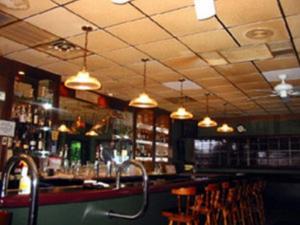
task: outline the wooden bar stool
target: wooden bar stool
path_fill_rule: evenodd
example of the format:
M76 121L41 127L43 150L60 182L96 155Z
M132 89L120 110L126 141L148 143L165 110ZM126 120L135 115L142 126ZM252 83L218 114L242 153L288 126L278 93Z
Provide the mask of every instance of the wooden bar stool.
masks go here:
M197 214L192 210L194 203L194 199L196 195L196 188L194 187L181 187L183 188L173 189L171 190L171 194L176 195L177 197L177 212L165 211L162 212L162 215L168 218L168 224L171 225L175 222L178 224L194 225L198 225L199 223L199 219Z
M220 191L217 184L209 184L205 187L205 191L204 194L196 196L195 205L193 209L196 213L197 214L206 216L205 217L205 225L217 225L217 217L219 204L220 196Z

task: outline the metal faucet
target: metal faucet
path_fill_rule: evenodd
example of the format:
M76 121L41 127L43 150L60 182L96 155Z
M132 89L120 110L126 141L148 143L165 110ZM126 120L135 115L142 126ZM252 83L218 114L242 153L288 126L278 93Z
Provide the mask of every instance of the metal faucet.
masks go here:
M145 168L142 163L139 162L134 160L128 160L124 162L118 167L116 174L116 189L120 189L121 185L120 184L120 179L122 171L132 164L133 165L137 167L142 171L143 181L143 203L139 211L135 214L131 215L127 215L113 212L112 210L107 212L106 215L110 217L113 217L126 219L133 220L138 218L142 216L145 212L147 208L148 204L148 191L149 187L148 182L148 176Z
M20 154L14 156L9 159L5 166L4 170L2 174L1 199L2 198L3 198L7 195L7 191L10 173L11 173L12 169L15 165L21 161L25 161L28 166L31 177L31 202L29 210L28 225L37 225L38 205L39 180L37 167L34 161L29 155L24 154Z

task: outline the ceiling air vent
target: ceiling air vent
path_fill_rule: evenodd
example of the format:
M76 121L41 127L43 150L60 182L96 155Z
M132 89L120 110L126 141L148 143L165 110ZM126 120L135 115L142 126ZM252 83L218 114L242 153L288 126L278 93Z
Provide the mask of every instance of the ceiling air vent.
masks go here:
M84 50L78 46L66 40L62 39L60 39L35 47L39 50L60 58L66 60L75 58L83 56L84 52Z
M22 21L20 21L4 27L0 29L0 35L17 42L31 47L45 43L47 43L56 39L58 38L54 35L37 27L32 25L29 23Z

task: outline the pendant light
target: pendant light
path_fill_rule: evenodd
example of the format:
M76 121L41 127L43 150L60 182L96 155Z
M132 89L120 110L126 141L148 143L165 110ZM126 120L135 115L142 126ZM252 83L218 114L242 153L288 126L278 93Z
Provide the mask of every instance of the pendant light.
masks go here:
M71 89L80 90L96 90L101 88L101 83L95 78L90 76L89 72L87 70L87 53L88 37L88 33L92 31L92 27L88 26L83 26L82 29L85 33L85 43L83 61L83 68L76 75L72 76L71 76L64 82L65 86Z
M195 9L196 13L196 16L198 20L204 20L213 17L216 13L215 4L214 0L194 0Z
M144 69L143 80L144 78L143 85L143 92L136 98L130 101L129 106L140 108L154 108L158 106L158 105L157 101L151 98L146 92L146 65L149 60L150 59L144 59L140 60L144 63Z
M202 120L198 122L198 126L201 127L213 127L217 126L217 122L213 120L209 117L208 102L209 93L206 93L206 115Z
M186 110L183 105L183 83L185 80L186 79L181 79L179 80L180 84L180 94L181 106L175 111L171 113L170 117L173 119L185 120L186 119L191 119L193 118L193 114Z
M230 133L234 131L234 128L230 126L226 123L223 123L222 126L221 126L217 128L217 132L224 133ZM227 103L224 103L224 117L226 117L226 109Z

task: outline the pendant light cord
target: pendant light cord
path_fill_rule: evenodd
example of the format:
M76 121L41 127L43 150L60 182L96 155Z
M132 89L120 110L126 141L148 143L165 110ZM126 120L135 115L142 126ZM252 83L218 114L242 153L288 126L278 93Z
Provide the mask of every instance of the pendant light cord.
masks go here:
M94 29L90 26L84 26L83 25L82 30L85 31L85 40L84 49L83 64L83 69L86 70L87 70L87 53L88 49L87 51L88 41L88 33Z
M150 60L146 58L141 60L143 61L141 62L144 62L144 66L143 79L143 91L146 92L146 67L147 61L148 61Z
M186 79L181 79L179 80L180 84L180 103L182 107L184 106L184 102L183 89L183 83L185 80Z
M206 93L206 109L207 117L209 114L208 101L209 93Z
M85 71L87 68L87 53L88 39L88 31L86 31L85 36L85 41L84 52L83 63L83 67Z

